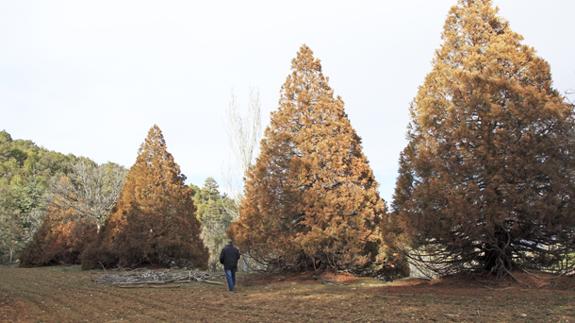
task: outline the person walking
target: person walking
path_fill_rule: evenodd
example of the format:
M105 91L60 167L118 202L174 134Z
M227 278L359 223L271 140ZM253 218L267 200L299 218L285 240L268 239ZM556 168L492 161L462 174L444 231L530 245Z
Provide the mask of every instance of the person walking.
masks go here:
M236 280L236 274L238 261L240 257L240 253L238 249L234 246L232 241L230 240L228 244L223 248L220 254L220 262L224 267L225 274L228 287L229 291L234 291Z

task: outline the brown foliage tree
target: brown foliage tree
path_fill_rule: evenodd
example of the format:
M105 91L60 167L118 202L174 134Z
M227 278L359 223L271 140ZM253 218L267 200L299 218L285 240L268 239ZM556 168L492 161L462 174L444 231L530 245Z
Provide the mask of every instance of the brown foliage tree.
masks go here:
M394 208L397 215L396 222L405 223L406 233L411 237L414 251L439 274L476 271L505 275L518 268L557 268L575 248L574 182L573 108L553 89L549 65L535 54L534 49L521 43L522 37L510 29L508 23L499 17L490 0L461 0L451 9L444 27L442 47L437 51L433 67L413 103L408 147L402 153L400 174L396 188Z
M247 173L245 195L241 203L239 220L231 226L230 234L243 250L272 269L300 271L314 269L348 269L361 271L371 266L381 268L385 261L379 228L380 221L386 213L384 201L378 195L376 181L361 148L361 140L352 127L344 109L344 103L339 97L335 98L326 78L322 73L320 61L314 58L311 50L304 44L292 62L292 71L282 88L278 111L272 114L271 123L267 129L261 142L261 152L255 164Z
M89 244L93 242L99 228L114 205L119 193L126 171L120 166L110 163L99 165L88 159L80 158L72 166L69 173L51 181L49 186L43 197L47 202L48 206L41 213L45 213L42 223L21 255L21 264L25 266L62 264L75 264L80 263L80 255Z
M53 201L47 208L45 216L41 226L34 235L33 239L22 252L20 256L21 266L39 266L63 264L79 264L81 254L89 244L96 240L97 232L97 225L94 219L79 217L76 210L72 208L62 208L57 201ZM67 177L63 176L59 181L69 181Z
M146 139L141 147L136 161L129 171L116 206L101 231L96 242L82 255L82 264L84 268L111 266L133 267L149 265L169 266L173 265L198 267L203 268L207 267L208 253L200 237L201 230L199 222L196 218L192 190L184 184L185 177L180 171L171 154L167 152L165 140L158 126L152 126Z

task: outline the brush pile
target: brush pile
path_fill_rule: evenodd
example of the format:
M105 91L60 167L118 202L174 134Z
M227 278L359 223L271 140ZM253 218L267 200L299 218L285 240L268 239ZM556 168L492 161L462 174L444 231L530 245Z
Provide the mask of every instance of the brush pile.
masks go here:
M165 285L169 285L173 287L178 284L196 282L208 283L209 284L223 285L224 277L223 273L216 273L191 270L135 270L133 271L112 273L108 273L101 275L94 279L95 283L106 284L121 287L149 287Z

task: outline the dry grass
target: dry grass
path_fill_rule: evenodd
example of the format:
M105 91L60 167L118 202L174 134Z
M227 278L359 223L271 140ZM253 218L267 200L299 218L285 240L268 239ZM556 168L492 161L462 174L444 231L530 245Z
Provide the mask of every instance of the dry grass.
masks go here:
M525 288L522 284L487 285L476 282L467 283L461 280L441 281L433 284L422 280L405 280L385 283L371 279L332 275L315 276L309 275L272 276L260 275L240 275L238 293L229 293L221 286L197 283L175 285L164 288L121 288L95 283L94 279L101 275L101 271L81 271L76 267L20 268L0 267L0 321L13 322L144 322L173 321L238 322L249 321L258 322L281 321L309 322L360 321L386 322L410 321L487 321L510 322L522 321L575 322L575 292L572 288L558 289L549 284L541 288ZM562 281L557 287L564 287L574 281L570 278Z

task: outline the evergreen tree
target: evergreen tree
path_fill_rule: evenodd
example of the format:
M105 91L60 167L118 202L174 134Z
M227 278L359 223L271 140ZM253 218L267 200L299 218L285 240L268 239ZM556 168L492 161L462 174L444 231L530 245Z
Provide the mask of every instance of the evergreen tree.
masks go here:
M203 187L197 191L194 197L194 200L200 203L204 203L210 200L217 200L221 198L219 190L219 186L213 177L208 177L205 181Z
M385 204L378 194L376 181L361 148L361 140L352 127L344 109L344 103L339 97L335 97L326 77L322 73L320 61L313 57L312 51L304 44L292 62L292 71L282 88L278 111L273 113L270 123L261 142L261 152L255 164L247 173L245 192L240 208L240 217L237 223L232 224L231 233L237 243L255 259L266 264L269 269L289 270L330 269L347 269L362 271L375 264L381 265L385 260L379 227L381 219L386 215Z
M63 175L56 180L52 180L43 198L48 201L42 224L20 257L21 264L27 266L36 266L58 264L76 264L80 262L79 256L94 239L99 229L114 206L119 194L126 171L123 167L110 163L99 165L86 158L80 158L71 167L71 172L67 175Z
M129 171L116 206L99 235L98 239L82 256L82 264L84 268L91 268L102 265L109 266L135 267L146 265L159 265L163 266L180 265L206 268L209 253L200 239L201 230L200 225L194 214L195 208L192 198L193 192L184 182L185 178L172 156L166 149L166 143L158 126L152 126L146 139L141 147L136 161Z
M72 164L78 159L72 155L65 155L39 147L29 140L14 139L5 131L0 131L0 262L14 262L22 250L32 239L37 229L41 226L47 204L46 196L49 190L49 183L54 179L69 173L72 169Z
M62 207L58 201L61 197L55 197L53 201L48 206L41 226L35 233L33 239L26 247L20 256L20 264L23 266L38 266L68 264L80 264L80 256L87 246L95 240L97 235L97 224L94 218L81 217L76 209ZM69 182L69 178L63 176L60 181L65 182Z
M221 249L224 247L228 240L227 231L234 217L237 212L237 208L234 201L225 195L220 194L217 182L212 177L208 177L201 189L197 189L194 196L194 202L197 207L197 216L202 225L202 232L201 236L204 243L209 250L210 255L209 260L209 268L214 271L219 265L219 257Z
M405 232L411 236L414 250L435 270L442 274L473 271L489 272L501 276L519 268L557 267L575 247L574 182L573 108L553 89L549 65L532 48L522 44L522 37L511 30L508 23L499 17L490 0L461 0L451 9L444 27L442 47L437 51L433 67L414 101L409 135L410 143L402 154L400 174L397 184L394 206L399 222L405 222Z

